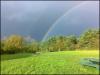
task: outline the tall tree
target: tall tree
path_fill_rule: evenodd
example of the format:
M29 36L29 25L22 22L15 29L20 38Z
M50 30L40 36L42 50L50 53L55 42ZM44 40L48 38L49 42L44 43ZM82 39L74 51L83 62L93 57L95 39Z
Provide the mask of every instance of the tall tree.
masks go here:
M9 37L4 41L4 49L3 47L4 51L10 52L8 53L13 53L22 51L23 50L24 40L21 36L17 35L13 35Z
M80 48L91 49L98 49L99 47L99 30L97 30L89 29L89 30L83 33L80 37L79 43L80 47Z

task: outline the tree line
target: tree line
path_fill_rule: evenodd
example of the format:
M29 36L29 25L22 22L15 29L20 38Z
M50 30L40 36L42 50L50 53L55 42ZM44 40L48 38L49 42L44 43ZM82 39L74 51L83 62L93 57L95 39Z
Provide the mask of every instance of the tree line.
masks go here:
M8 37L5 39L1 40L1 47L0 51L1 49L0 53L2 54L7 53L11 54L23 52L35 53L38 52L44 52L48 51L51 52L60 51L75 50L82 50L87 49L85 50L97 49L98 51L99 47L99 34L100 34L99 30L95 29L90 29L86 31L83 34L78 37L74 36L76 35L64 36L55 36L51 37L48 39L42 42L38 42L35 40L30 41L30 42L28 41L23 37L19 35L12 35Z

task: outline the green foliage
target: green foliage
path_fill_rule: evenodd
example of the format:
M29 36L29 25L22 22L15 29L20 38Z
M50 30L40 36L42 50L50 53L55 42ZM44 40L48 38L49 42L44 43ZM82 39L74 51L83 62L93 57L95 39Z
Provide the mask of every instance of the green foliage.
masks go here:
M26 52L35 53L40 51L45 52L50 51L48 52L63 51L68 50L83 49L99 49L99 34L100 34L99 30L92 29L88 30L81 35L81 36L77 38L77 37L73 35L67 36L55 36L51 37L47 40L46 40L43 42L38 42L32 39L30 40L32 41L26 40L24 40L26 39L18 35L13 35L9 37L4 40L1 40L1 48L0 52L1 54L6 53L13 53L22 52Z
M52 37L48 39L47 42L47 47L48 51L52 52L60 50L59 49L57 43L57 37Z
M27 52L35 53L39 51L39 44L35 41L27 45L28 49L27 47Z
M3 48L4 52L11 53L22 52L24 43L24 40L21 36L17 35L13 35L9 37L5 40L4 41L4 47Z
M3 54L4 52L3 48L4 46L4 40L1 40L1 45L0 54Z
M80 36L79 43L80 48L89 49L99 49L99 31L97 30L91 30L91 29L85 32L85 33Z
M75 50L76 49L76 45L78 41L77 42L77 38L73 35L71 36L66 37L66 49L69 50Z
M65 37L61 36L56 36L58 37L50 37L47 41L43 42L43 46L47 49L45 50L48 51L52 52L64 50L64 43Z
M51 37L46 41L44 43L44 47L45 47L47 51L53 52L58 51L70 50L74 50L77 43L77 38L74 36L67 36L69 37L61 36L57 36L55 37Z

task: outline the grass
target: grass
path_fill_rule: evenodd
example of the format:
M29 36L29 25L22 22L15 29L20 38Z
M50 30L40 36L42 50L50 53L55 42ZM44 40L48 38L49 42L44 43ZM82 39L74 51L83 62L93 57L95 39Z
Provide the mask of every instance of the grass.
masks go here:
M87 57L92 57L99 58L99 52L97 51L63 51L61 52L54 52L42 53L34 55L35 54L26 54L28 53L20 54L4 55L1 56L1 74L99 74L99 70L98 70L95 68L81 65L80 62L81 59Z

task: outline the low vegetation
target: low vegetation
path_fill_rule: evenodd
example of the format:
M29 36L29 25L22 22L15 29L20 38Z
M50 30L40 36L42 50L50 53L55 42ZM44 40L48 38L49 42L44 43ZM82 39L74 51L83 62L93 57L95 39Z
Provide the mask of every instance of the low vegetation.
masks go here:
M48 52L39 54L27 53L21 54L23 53L19 54L18 53L16 54L9 54L1 55L1 74L96 74L94 75L99 74L99 70L96 70L98 69L92 67L86 66L81 65L80 61L81 59L90 57L93 58L99 58L99 51L95 50L87 51L88 50L84 51L70 51L54 52Z

